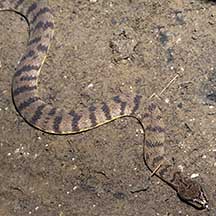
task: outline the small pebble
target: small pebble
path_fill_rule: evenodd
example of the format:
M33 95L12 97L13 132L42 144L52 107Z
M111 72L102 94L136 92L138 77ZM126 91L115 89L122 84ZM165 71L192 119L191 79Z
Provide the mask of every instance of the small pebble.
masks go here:
M91 88L95 86L91 83L86 87Z
M20 152L20 148L18 148L13 152L16 154Z
M202 158L205 159L208 157L205 155L203 155Z
M200 175L197 173L193 173L191 176L192 180L194 178L196 178Z
M165 101L167 104L171 101L167 98L166 97Z
M74 186L73 188L74 192L78 187L79 186Z
M189 119L190 122L195 121L195 118L191 118L193 119Z
M184 168L182 165L179 165L178 167L182 172Z
M176 44L179 44L177 43L181 42L181 38L179 38L176 40Z

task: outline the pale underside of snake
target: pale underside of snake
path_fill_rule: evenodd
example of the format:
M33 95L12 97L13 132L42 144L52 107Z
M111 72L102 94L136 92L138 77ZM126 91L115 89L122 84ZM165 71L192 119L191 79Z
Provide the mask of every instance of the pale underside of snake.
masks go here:
M196 182L184 176L165 156L164 146L165 142L165 128L159 107L156 102L147 103L145 112L138 115L139 108L146 102L142 100L142 96L137 94L129 96L121 95L117 95L107 101L102 102L98 104L93 104L81 111L60 109L44 102L40 97L38 93L38 81L40 72L48 51L53 36L54 28L53 16L46 0L0 0L0 11L14 11L25 18L29 26L29 38L26 50L19 62L17 66L13 80L12 89L13 100L16 108L20 115L32 126L45 132L53 134L74 134L92 129L116 119L127 116L136 118L141 124L145 132L144 145L144 159L147 166L154 174L167 183L174 189L182 200L199 209L203 209L208 207L208 202L205 194L201 186Z

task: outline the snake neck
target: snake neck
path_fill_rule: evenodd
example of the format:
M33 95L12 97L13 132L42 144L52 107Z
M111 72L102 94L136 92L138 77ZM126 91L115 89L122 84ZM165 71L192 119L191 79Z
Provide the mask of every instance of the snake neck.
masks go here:
M151 171L154 174L170 185L173 189L177 190L178 183L182 177L181 173L177 167L167 158L165 153L166 133L166 129L163 120L161 111L157 102L151 102L146 105L146 110L142 116L142 123L144 126L145 133L144 148L144 159L147 166Z

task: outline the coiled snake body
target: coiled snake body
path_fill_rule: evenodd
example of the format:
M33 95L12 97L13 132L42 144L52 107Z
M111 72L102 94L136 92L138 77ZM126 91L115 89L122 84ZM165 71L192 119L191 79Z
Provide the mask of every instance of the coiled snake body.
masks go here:
M202 209L208 207L206 197L200 185L196 182L186 177L171 163L166 159L164 150L165 136L165 129L160 110L156 103L152 102L147 105L147 111L138 118L137 113L143 101L141 95L126 96L122 95L115 96L109 101L105 101L99 104L93 104L86 109L81 111L60 109L52 106L44 102L40 97L38 93L38 82L39 74L46 57L53 35L54 26L53 17L47 4L47 0L0 0L0 12L5 10L14 11L22 15L26 20L29 26L29 38L26 50L18 65L13 79L12 92L14 103L19 114L31 125L43 131L54 134L71 134L89 130L121 117L128 116L135 117L143 126L145 131L144 148L144 156L145 162L149 169L156 175L171 186L178 194L181 199L198 208Z

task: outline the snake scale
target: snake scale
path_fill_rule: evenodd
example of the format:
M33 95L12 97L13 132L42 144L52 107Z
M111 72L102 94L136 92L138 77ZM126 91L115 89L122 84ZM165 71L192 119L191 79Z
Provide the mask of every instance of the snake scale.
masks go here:
M166 158L164 150L165 138L165 128L159 106L154 102L147 103L145 112L138 117L137 113L143 102L142 96L137 94L132 96L118 95L114 96L110 101L105 101L98 104L92 104L87 108L81 111L60 109L52 106L44 102L40 97L38 93L38 81L40 72L48 51L53 36L54 28L53 16L46 0L0 0L0 11L14 11L25 18L29 26L29 38L26 50L19 62L17 66L13 80L12 89L13 100L16 108L19 113L28 123L36 128L48 133L55 134L74 134L92 129L116 119L127 116L136 118L141 124L145 132L144 147L144 159L147 166L154 174L164 181L174 189L182 200L199 209L203 209L208 207L208 201L202 187L196 182L186 177Z

